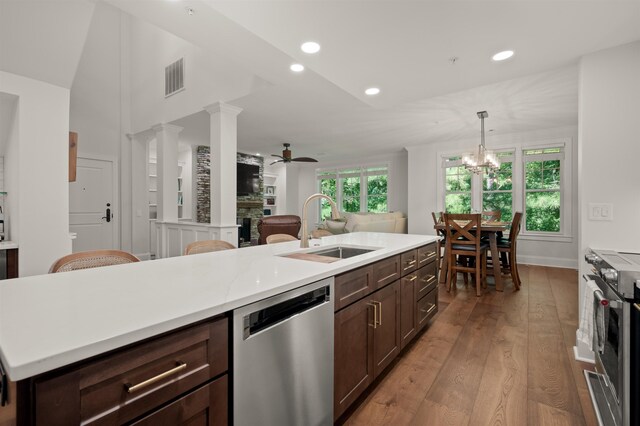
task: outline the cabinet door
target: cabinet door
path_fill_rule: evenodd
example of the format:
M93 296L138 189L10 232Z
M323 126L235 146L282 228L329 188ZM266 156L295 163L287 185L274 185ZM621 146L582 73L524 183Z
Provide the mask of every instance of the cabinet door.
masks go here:
M436 260L436 243L432 243L425 246L418 248L418 269Z
M400 326L401 334L401 348L403 348L412 340L416 333L416 320L417 318L415 313L416 305L416 297L417 293L415 288L419 274L415 272L404 277L400 280L401 286Z
M374 313L373 304L368 297L336 313L334 319L335 334L334 353L334 419L338 418L357 398L368 386L373 380L374 376L373 372L374 368L372 354L374 331Z
M400 279L396 282L374 293L374 302L377 306L378 321L374 331L373 349L374 369L374 376L378 376L391 362L399 353L401 344L400 327Z
M373 264L373 274L376 289L379 289L397 280L400 276L400 256L395 256L379 261Z
M132 426L178 425L227 426L228 423L228 395L228 383L227 374L218 379L192 392L161 409L133 423Z
M418 331L425 327L429 320L437 313L438 309L438 289L436 286L432 291L417 302L416 313L416 317L417 327Z
M416 287L417 297L416 295L416 300L419 300L433 290L437 285L436 267L436 263L433 262L420 269L417 271L418 277Z
M335 289L336 297L334 310L337 311L348 305L369 294L375 290L375 283L373 277L373 270L372 266L367 266L336 276L335 281Z
M417 268L417 250L411 250L406 252L401 255L401 276L404 276L416 270Z

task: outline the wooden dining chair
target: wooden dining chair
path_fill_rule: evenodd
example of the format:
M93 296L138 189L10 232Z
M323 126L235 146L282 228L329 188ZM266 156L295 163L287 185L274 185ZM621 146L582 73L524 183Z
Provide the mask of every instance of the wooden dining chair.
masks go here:
M271 234L273 235L269 235L266 239L266 243L269 244L279 243L293 241L297 241L299 240L295 237L288 234Z
M483 221L488 222L499 222L501 219L502 212L499 210L492 210L490 211L484 211L481 213Z
M84 269L131 263L140 261L140 259L130 253L118 250L94 250L90 251L79 252L67 255L55 261L51 267L48 273L56 273Z
M237 248L232 244L228 242L220 240L204 240L190 243L186 246L184 251L184 255L192 255L202 253L214 252L219 251Z
M445 244L446 235L446 231L442 230L437 230L437 236L443 237L436 242L436 265L438 277L441 272L443 255L442 257L442 248ZM434 227L442 223L443 217L443 212L431 212L432 218L434 222Z
M481 239L481 214L448 214L444 213L444 219L446 234L446 248L445 252L448 257L448 292L457 282L457 272L468 272L474 274L476 287L476 295L481 297L481 286L486 287L486 257L489 244ZM457 261L457 257L472 259L472 263Z
M521 282L518 271L517 256L517 239L521 229L522 212L516 212L514 215L510 231L508 240L500 240L498 243L498 249L501 254L506 253L507 257L507 265L503 264L503 269L511 274L512 281L516 290L520 289Z

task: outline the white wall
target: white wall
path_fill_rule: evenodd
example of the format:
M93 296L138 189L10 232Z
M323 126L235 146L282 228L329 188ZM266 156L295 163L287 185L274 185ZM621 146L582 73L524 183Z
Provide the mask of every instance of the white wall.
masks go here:
M462 151L476 148L480 142L479 139L473 139L408 147L408 223L409 233L422 234L435 234L431 212L442 210L441 202L438 198L438 174L442 173L440 153ZM566 127L568 128L544 129L534 132L500 135L495 135L488 138L486 143L487 147L515 144L535 144L561 138L572 138L574 151L570 153L573 161L572 198L568 201L572 204L571 241L542 241L529 237L521 237L518 248L521 263L526 263L577 268L577 188L577 167L575 167L577 154L577 127Z
M71 242L69 235L68 162L69 107L70 99L69 90L56 86L5 72L0 72L0 91L17 96L16 130L10 139L6 165L8 170L7 189L12 192L6 200L13 205L10 209L10 222L10 227L19 244L19 275L24 276L46 273L55 260L71 252Z
M637 175L637 160L640 156L640 149L637 112L640 93L640 41L588 55L581 59L580 67L579 112L580 116L579 159L580 198L580 259L586 247L634 251L640 251L640 232L633 226L640 213L640 187ZM588 203L613 203L613 221L588 221ZM588 271L589 267L581 260L580 274ZM581 355L586 355L583 347Z
M249 94L254 87L255 81L253 74L240 70L223 57L217 56L151 24L134 18L132 22L131 34L133 107L133 124L135 132L143 131L158 123L166 123L202 111L203 107L219 101L233 100ZM185 57L185 90L166 98L164 96L164 68L182 57Z

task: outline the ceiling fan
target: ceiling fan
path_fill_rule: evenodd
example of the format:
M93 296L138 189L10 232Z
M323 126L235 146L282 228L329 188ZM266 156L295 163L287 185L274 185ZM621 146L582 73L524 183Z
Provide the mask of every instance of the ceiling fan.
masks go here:
M274 161L271 165L281 162L285 163L296 162L318 162L318 160L308 157L304 157L292 158L291 150L289 150L290 143L282 143L285 148L282 153L282 156L278 155L272 154L272 156L280 158L280 160Z

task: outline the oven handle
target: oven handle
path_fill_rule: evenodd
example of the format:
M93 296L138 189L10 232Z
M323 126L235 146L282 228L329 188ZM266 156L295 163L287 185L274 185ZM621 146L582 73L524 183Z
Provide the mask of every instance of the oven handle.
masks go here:
M604 298L604 293L600 290L596 290L594 293L594 309L593 314L595 347L600 354L604 354L604 343L606 340L606 336L607 312L606 308L608 308L609 304L608 300Z

